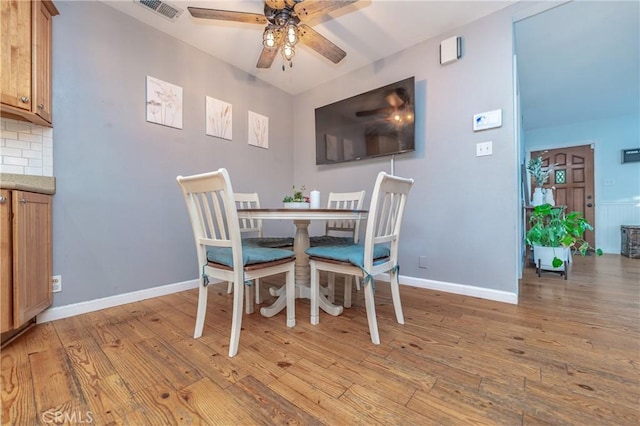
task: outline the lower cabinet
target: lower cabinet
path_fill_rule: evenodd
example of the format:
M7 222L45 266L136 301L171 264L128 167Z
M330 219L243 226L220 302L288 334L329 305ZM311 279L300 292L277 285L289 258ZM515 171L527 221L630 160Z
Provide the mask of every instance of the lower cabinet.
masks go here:
M52 271L52 252L51 195L14 190L0 190L0 316L0 331L4 343L6 337L21 328L52 303L51 275Z

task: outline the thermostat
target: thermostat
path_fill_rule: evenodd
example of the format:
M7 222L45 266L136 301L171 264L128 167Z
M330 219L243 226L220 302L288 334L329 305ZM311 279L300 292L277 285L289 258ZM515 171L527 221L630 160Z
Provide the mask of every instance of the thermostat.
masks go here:
M474 115L473 118L473 130L476 131L499 127L503 126L502 125L502 111L503 110L499 109Z

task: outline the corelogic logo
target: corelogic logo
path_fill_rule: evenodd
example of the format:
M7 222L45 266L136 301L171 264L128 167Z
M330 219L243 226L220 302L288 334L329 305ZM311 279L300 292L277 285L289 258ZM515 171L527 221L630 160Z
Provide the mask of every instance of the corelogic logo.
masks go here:
M57 409L50 409L43 412L41 416L42 422L45 424L91 424L95 421L93 413L90 411L60 411Z

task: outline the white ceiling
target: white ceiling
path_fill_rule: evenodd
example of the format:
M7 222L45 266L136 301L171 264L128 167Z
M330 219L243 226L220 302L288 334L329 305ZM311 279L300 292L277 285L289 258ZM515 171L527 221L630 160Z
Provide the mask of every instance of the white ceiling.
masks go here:
M238 11L263 14L263 0L225 1L167 0L171 4L185 10L174 23L137 4L133 0L103 1L114 8L243 70L293 95L297 94L426 40L464 25L508 6L516 1L433 1L361 0L323 17L306 22L314 29L347 52L347 56L339 64L334 64L306 46L298 47L293 63L293 68L283 71L281 56L277 57L270 69L257 69L255 65L262 49L262 39L263 25L206 20L193 18L187 10L188 6Z

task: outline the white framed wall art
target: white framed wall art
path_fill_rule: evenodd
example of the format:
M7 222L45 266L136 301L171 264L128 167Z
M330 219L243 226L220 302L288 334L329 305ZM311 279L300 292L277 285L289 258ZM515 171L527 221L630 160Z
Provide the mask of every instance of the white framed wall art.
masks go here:
M269 140L268 135L269 121L268 117L259 114L251 111L248 111L248 144L267 149L269 148Z
M206 109L205 113L206 117L206 134L212 136L228 140L232 140L232 106L231 104L206 95Z
M146 76L146 120L149 122L171 127L181 129L183 125L182 121L183 101L182 87L160 80L150 76Z

